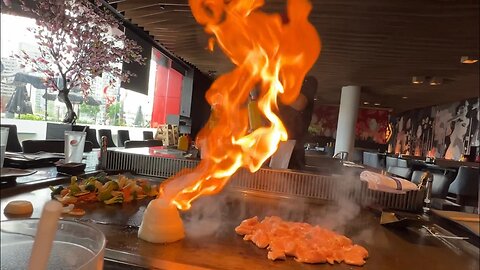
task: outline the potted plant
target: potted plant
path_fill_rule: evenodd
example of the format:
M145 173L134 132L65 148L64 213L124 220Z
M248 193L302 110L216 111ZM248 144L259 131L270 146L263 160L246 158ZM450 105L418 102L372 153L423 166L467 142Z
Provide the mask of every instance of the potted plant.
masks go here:
M95 78L105 73L109 74L109 85L113 86L120 81L128 81L133 74L128 71L122 70L122 63L134 61L143 65L145 61L141 54L142 49L134 41L127 39L123 33L116 34L112 32L120 27L120 22L107 10L103 7L99 1L79 0L40 0L27 2L20 0L20 4L25 11L33 14L36 20L37 27L29 29L35 34L40 56L32 56L24 51L17 56L21 61L23 65L31 65L32 71L42 73L45 77L46 85L58 92L58 99L66 104L67 112L63 120L66 123L75 123L76 115L69 97L70 91L75 88L80 88L85 96L89 95L89 90Z

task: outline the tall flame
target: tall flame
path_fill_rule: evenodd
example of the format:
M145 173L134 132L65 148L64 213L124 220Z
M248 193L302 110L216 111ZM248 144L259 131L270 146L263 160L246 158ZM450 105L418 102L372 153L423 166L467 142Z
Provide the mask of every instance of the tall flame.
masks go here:
M312 7L308 0L287 0L286 15L264 13L258 9L264 5L264 0L189 0L194 17L201 24L205 26L205 31L213 36L208 45L212 49L215 42L236 66L234 70L219 77L212 85L205 96L212 109L210 119L197 138L197 143L202 153L203 159L193 171L183 171L165 182L161 188L159 197L167 199L183 210L189 209L192 201L202 195L215 194L223 188L232 174L242 167L247 168L252 172L257 171L261 166L276 150L280 141L284 141L288 139L286 130L278 116L277 97L285 104L292 103L298 96L305 76L320 54L320 40L314 27L307 20ZM250 91L256 88L260 89L259 109L270 124L248 133L248 114L246 106Z

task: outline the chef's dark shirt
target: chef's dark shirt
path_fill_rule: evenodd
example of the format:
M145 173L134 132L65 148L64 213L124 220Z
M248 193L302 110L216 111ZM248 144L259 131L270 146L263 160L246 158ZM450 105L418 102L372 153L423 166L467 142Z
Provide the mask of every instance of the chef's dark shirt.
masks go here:
M314 99L317 87L317 80L313 77L307 77L302 87L301 92L307 99L307 105L302 111L298 111L291 107L283 104L279 101L279 115L287 131L289 140L297 140L290 160L289 167L291 169L303 170L305 166L305 151L304 147L308 134L308 128L312 118L314 103Z

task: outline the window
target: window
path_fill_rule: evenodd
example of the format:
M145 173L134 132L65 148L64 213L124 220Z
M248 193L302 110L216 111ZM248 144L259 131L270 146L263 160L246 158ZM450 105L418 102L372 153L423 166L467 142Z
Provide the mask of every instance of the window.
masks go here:
M172 61L154 48L151 59L145 70L150 70L149 74L142 74L141 78L148 78L148 94L142 89L126 89L119 84L109 85L110 75L105 73L100 77L95 78L95 82L91 87L89 95L85 97L81 91L71 91L69 96L73 104L74 109L77 114L77 124L152 127L167 123L167 115L172 114L179 114L180 109L182 84L184 83L184 74L172 67ZM42 74L34 73L27 67L21 67L20 62L13 56L24 50L29 54L38 54L37 46L34 36L27 28L36 26L34 19L6 14L1 14L1 114L2 118L15 118L61 122L66 111L65 105L57 99L57 92L44 87L42 83Z

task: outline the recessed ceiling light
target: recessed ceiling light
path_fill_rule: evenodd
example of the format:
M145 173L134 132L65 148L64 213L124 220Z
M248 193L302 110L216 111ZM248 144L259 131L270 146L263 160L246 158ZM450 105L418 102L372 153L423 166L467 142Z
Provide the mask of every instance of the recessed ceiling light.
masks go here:
M413 76L412 79L412 83L415 84L420 84L424 83L425 79L425 77L423 76Z
M366 102L363 102L364 105L369 105L371 103L364 101Z
M403 96L402 99L408 99L408 97L407 96Z
M430 80L430 83L428 83L432 86L434 86L441 85L443 81L443 79L442 78L434 77Z
M479 61L478 60L478 59L473 58L468 56L462 56L460 62L464 64L473 64Z
M374 103L375 106L380 106L382 104L378 103Z

